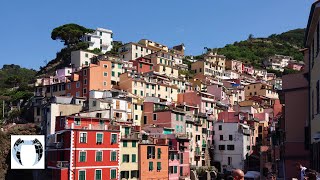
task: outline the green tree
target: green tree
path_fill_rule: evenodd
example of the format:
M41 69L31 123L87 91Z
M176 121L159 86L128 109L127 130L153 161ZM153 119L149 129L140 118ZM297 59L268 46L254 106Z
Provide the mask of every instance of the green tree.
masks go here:
M88 29L86 28L77 24L72 24L72 23L70 24L66 24L53 29L53 30L51 33L51 38L54 40L60 40L65 43L63 44L69 47L74 45L80 42L82 37L86 34L84 33L89 33L93 31L94 30Z

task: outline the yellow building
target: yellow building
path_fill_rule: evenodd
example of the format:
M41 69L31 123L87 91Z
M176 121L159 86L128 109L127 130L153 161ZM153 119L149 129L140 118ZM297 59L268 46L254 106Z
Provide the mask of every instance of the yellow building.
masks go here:
M155 51L163 51L168 52L168 47L159 43L146 39L142 39L137 43L140 44L146 47Z
M151 75L134 74L128 73L123 73L120 77L119 87L124 90L139 98L150 97L157 97L164 100L171 101L177 101L177 99L178 89L176 85L171 85L170 79L166 78L165 76L161 78L158 78Z
M245 95L246 99L247 99L252 96L263 96L267 97L271 99L278 99L278 93L274 90L272 86L265 83L258 82L260 83L253 83L246 86L245 87Z
M219 77L223 76L223 73L225 69L224 66L219 65L214 62L200 60L191 64L191 70L197 74L198 73L209 76L214 76Z
M173 77L178 78L179 74L179 72L178 68L172 66L160 64L157 64L154 68L155 71L160 73L163 74L164 74L169 77Z
M128 126L122 125L121 128L121 139L120 144L119 159L119 163L120 179L130 179L134 180L139 179L138 176L139 172L138 163L138 145L139 141L138 134L135 134L131 133L132 126Z
M217 52L213 53L214 52L209 52L211 53L207 53L204 57L204 61L205 60L209 62L213 63L221 67L222 67L223 71L225 70L226 64L226 57L223 55L218 55Z

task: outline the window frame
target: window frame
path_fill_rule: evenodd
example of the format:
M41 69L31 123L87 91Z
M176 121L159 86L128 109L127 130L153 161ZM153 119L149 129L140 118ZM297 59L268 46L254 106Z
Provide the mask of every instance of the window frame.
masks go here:
M103 160L103 151L101 150L96 150L95 153L95 162L102 162ZM97 161L97 156L98 158L97 154L98 152L101 153L101 160L99 161Z

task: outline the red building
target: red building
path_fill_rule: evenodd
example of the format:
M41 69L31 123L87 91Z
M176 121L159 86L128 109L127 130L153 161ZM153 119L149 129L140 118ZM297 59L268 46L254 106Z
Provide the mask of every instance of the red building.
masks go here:
M132 63L133 61L133 65L136 69L138 73L142 73L149 72L154 70L153 66L153 62L152 64L151 59L143 57L140 57L134 60L131 60Z
M67 180L71 179L82 180L86 180L93 179L97 180L108 179L119 179L119 146L120 126L114 126L107 123L107 120L95 118L88 118L76 116L61 116L56 118L56 132L47 143L47 168L52 170L53 179Z

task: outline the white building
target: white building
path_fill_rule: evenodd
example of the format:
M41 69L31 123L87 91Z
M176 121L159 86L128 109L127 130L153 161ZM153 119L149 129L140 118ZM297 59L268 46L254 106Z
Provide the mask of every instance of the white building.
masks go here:
M102 53L106 53L106 52L111 50L112 48L113 36L113 32L110 30L101 28L97 28L93 33L88 33L84 35L83 40L84 41L89 43L89 50L92 50L97 48L101 50Z
M76 51L72 51L71 54L71 66L77 70L82 68L83 67L89 66L91 62L91 58L97 56L96 54L86 51L82 50L78 50Z
M105 112L105 116L106 115L110 113L111 114L111 118L113 118L118 121L125 121L132 120L132 112L133 112L131 104L131 98L127 98L125 94L123 92L119 91L90 91L89 108L89 112L96 111L103 111L108 110Z
M215 146L214 153L214 157L215 161L221 162L221 169L225 169L230 170L235 168L244 169L246 155L250 153L250 127L247 125L235 122L228 122L226 123L219 121L214 124L214 131L215 133L214 138Z

